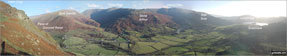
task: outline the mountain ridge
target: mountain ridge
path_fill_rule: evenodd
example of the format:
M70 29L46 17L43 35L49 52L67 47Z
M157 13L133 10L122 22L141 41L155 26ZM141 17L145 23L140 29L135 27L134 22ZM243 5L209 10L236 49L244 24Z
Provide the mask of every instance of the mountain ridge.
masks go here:
M154 14L158 14L163 15L178 25L176 27L172 27L172 28L185 29L192 28L200 30L201 29L210 27L207 25L218 26L229 24L233 24L232 23L227 21L213 16L203 12L198 12L191 10L179 8L168 8L150 9L139 9L121 8L110 8L108 9L90 9L83 12L82 13L87 16L90 16L90 18L100 23L102 28L116 28L111 26L111 25L116 24L117 20L119 20L119 18L126 18L132 15L136 16L135 14L131 14L133 13L148 12ZM201 19L202 17L207 18L207 20L203 20ZM205 16L202 16L202 14L205 14ZM158 18L161 20L164 20L160 18ZM210 28L212 28L211 26ZM110 23L107 23L108 22Z
M86 29L91 29L97 28L96 31L97 30L101 30L98 28L97 27L101 26L100 25L100 24L93 20L92 20L85 16L81 14L74 10L60 10L55 12L49 13L48 13L36 16L31 17L33 22L36 24L39 23L45 23L49 24L46 26L59 26L64 28L59 30L62 32L66 32L70 30L81 29L79 28ZM43 26L39 25L37 25L41 28ZM56 31L54 30L46 30L49 31Z

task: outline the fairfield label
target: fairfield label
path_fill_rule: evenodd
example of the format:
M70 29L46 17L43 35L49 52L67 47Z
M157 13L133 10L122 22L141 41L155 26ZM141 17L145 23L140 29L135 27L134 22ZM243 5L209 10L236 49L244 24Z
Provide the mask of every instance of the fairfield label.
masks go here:
M76 15L76 13L74 12L60 12L57 14L62 15L66 15L64 16L71 15Z

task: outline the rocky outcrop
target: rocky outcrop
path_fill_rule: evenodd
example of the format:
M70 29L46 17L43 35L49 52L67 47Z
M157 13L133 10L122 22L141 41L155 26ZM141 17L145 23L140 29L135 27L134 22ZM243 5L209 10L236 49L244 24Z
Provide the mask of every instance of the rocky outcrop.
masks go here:
M0 2L0 28L1 32L0 34L1 40L0 38L1 48L1 53L7 55L7 54L20 55L70 55L60 49L58 44L56 42L50 35L43 31L37 28L30 20L22 10L18 10L5 3L1 1Z

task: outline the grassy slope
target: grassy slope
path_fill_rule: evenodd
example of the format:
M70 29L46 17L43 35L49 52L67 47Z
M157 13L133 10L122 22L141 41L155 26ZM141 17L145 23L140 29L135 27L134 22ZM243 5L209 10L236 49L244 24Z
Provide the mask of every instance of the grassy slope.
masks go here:
M40 30L32 24L30 20L26 18L25 20L25 16L28 17L24 14L20 14L23 13L25 12L23 12L11 7L3 2L0 2L1 6L2 9L0 14L1 16L1 25L1 40L6 42L7 44L7 49L4 49L9 53L18 54L18 51L24 52L33 55L68 55L60 49L59 48L54 39L46 33ZM11 13L6 13L9 12ZM24 20L23 18L24 16ZM7 11L4 11L5 10Z

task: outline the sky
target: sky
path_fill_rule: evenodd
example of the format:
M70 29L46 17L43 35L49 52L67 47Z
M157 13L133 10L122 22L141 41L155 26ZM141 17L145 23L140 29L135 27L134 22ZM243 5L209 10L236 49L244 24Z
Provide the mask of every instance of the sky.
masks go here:
M9 4L13 7L16 7L17 9L24 10L27 15L30 16L40 15L41 14L53 12L60 10L66 9L70 9L82 12L88 9L105 9L114 7L119 8L129 8L138 9L157 8L180 8L198 11L201 12L205 12L211 14L225 16L233 16L250 15L258 17L270 17L285 16L286 18L286 1L282 0L283 1L190 1L186 0L178 1L170 1L158 0L154 1L146 0L138 0L136 1L126 0L110 1L112 0L106 1L80 1L76 0L70 1L39 1L35 0L25 1L18 0L20 1L15 0L15 1L10 0L5 0L3 1Z

